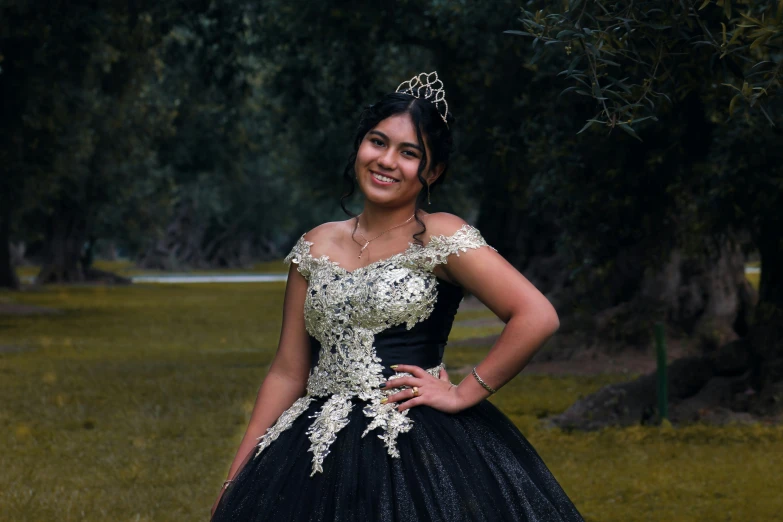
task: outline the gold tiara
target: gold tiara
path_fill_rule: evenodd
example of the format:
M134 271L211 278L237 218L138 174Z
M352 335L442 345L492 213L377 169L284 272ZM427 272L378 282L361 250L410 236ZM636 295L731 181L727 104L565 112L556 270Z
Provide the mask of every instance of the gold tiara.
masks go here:
M442 81L438 77L437 72L428 73L421 73L402 83L398 87L396 92L412 95L416 98L422 98L428 100L435 105L436 109L447 126L448 105L445 99L445 92Z

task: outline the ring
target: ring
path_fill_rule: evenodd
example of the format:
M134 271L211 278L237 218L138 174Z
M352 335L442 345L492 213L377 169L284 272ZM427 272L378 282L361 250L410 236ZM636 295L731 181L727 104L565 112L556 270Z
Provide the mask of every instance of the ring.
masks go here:
M420 395L418 387L414 386L412 389L413 393L413 397L416 397Z

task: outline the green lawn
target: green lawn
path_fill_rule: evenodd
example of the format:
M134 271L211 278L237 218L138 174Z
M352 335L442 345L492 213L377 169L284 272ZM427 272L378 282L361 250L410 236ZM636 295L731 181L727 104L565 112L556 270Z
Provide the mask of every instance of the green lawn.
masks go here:
M57 308L61 314L21 317L0 315L0 519L18 521L180 521L205 520L247 422L256 392L278 340L284 283L135 286L127 287L55 287L21 293L0 292L0 300ZM783 466L783 427L763 426L610 429L593 433L567 433L543 428L538 418L564 409L580 396L627 377L616 374L588 377L527 375L523 374L492 398L523 430L589 521L768 521L780 516L783 500L773 479ZM478 362L487 348L447 348L447 364L455 368ZM453 337L468 338L498 330L496 326L461 326L458 320ZM470 311L458 319L475 322L487 313Z
M176 273L186 273L194 275L207 274L258 273L287 273L288 267L280 260L261 262L255 263L247 269L198 270L188 270L176 271ZM94 262L94 266L99 269L113 272L126 277L145 275L145 276L158 275L167 275L172 273L171 271L140 269L135 266L132 262L126 260L116 261L99 261ZM40 269L38 266L23 266L16 269L17 273L19 277L33 277L37 275Z

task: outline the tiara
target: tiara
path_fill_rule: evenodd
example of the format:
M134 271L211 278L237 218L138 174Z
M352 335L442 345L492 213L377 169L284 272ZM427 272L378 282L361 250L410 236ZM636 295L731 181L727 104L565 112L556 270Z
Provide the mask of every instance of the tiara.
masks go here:
M448 127L447 119L448 111L448 105L445 99L445 92L442 81L438 77L437 72L428 73L421 73L400 84L395 92L400 93L408 94L417 98L422 98L431 101L435 106L439 114Z

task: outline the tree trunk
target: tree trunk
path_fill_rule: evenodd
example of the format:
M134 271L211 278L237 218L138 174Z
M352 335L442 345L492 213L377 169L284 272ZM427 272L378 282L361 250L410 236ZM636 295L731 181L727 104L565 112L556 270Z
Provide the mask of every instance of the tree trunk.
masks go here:
M209 227L209 223L201 220L193 205L183 204L178 209L162 236L155 239L137 260L137 266L147 269L174 270L201 268L239 268L248 267L253 261L270 259L279 254L276 248L263 237L252 231L244 230L247 223L247 212L235 218L233 222L225 228Z
M670 420L684 422L700 420L743 420L751 414L765 416L777 416L783 412L783 401L779 400L783 392L783 241L781 224L774 219L767 219L754 239L761 256L761 280L758 303L752 311L747 335L703 356L675 361L668 367L670 391ZM552 423L564 428L596 429L609 425L629 425L656 420L656 375L650 374L631 382L607 386L571 406L566 412L551 419Z
M721 346L746 334L756 302L756 293L746 278L744 271L745 258L735 237L721 242L710 255L689 255L680 249L671 250L662 266L653 266L649 252L654 246L643 241L618 251L611 264L606 263L602 270L585 270L577 277L572 277L574 269L558 251L556 239L560 232L554 224L554 216L541 215L537 218L524 218L512 250L518 257L513 262L550 301L559 313L561 326L559 332L539 355L539 359L568 359L575 351L592 347L611 352L637 348L646 350L650 345L654 322L663 321L672 336L688 338L690 346L703 352L715 351Z
M761 258L761 275L759 291L759 303L756 309L748 338L753 357L752 365L753 387L761 392L757 406L760 413L769 413L783 410L783 402L778 398L783 389L783 228L783 220L767 219L761 227L757 242Z
M689 256L679 248L672 251L666 264L662 268L646 267L632 298L613 307L604 310L596 316L596 330L600 337L624 339L628 337L637 344L649 346L653 322L662 321L669 325L674 332L688 337L704 352L713 351L746 333L746 325L756 301L756 294L745 275L745 257L736 241L729 239L719 243L717 251L707 256ZM644 264L644 259L636 258L637 263Z
M88 229L87 221L80 209L67 208L66 204L60 204L58 209L48 218L47 227L47 240L43 266L36 279L36 284L57 283L71 283L82 282L86 280L81 262L84 246L87 239Z
M10 230L11 212L10 207L6 205L0 212L0 287L17 290L20 286L19 280L16 274L15 268L11 258L10 237Z
M66 283L100 282L120 284L131 284L130 279L108 272L95 269L91 266L92 260L91 249L95 239L89 236L90 222L83 211L61 204L57 210L49 217L47 229L47 240L44 263L36 279L37 284L55 283L59 284Z

